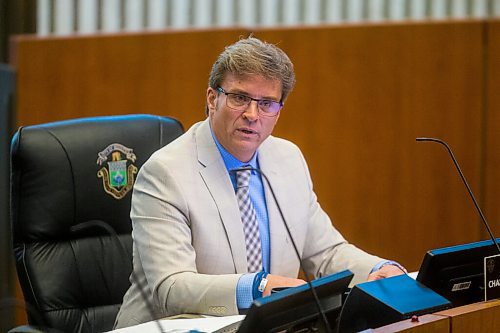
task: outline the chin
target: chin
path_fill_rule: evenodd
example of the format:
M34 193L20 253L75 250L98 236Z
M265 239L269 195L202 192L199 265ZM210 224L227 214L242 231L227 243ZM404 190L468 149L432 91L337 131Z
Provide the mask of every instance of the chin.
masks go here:
M245 162L249 161L253 156L255 152L257 149L257 147L253 147L251 148L245 147L245 149L240 148L235 151L236 154L234 156L238 158L240 161Z

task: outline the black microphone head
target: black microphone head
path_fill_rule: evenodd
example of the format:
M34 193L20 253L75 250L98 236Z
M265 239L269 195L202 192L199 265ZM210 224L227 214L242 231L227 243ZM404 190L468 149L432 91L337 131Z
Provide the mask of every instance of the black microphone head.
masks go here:
M440 141L439 139L424 137L417 137L416 140L417 142L428 141Z
M418 142L435 142L439 143L443 145L451 151L451 147L450 149L449 146L446 142L442 140L437 138L427 137L417 137L416 140Z

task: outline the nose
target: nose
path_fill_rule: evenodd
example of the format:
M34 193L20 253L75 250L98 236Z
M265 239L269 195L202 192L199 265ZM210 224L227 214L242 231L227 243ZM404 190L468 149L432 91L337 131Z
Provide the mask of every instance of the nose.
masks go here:
M252 100L248 106L243 113L243 116L250 121L256 121L258 118L259 120L259 113L257 101Z

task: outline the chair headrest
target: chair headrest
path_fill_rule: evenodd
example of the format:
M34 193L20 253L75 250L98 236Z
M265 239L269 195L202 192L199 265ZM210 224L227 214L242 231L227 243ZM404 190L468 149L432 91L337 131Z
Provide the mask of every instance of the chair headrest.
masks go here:
M32 241L44 239L67 239L71 226L90 220L100 220L106 222L119 233L130 233L131 225L129 216L132 188L138 170L152 153L179 136L183 131L182 125L174 119L148 115L118 116L87 118L23 127L19 129L12 141L11 153L12 159L12 217L15 241Z

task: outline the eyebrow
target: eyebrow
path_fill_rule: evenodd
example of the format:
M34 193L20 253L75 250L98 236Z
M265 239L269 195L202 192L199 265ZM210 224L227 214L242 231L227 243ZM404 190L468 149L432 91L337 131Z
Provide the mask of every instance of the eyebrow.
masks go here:
M226 91L227 93L244 95L249 97L256 98L252 96L247 92L239 89L238 89L233 90L235 91ZM267 100L276 101L274 102L280 101L280 98L276 98L272 96L264 96L260 98L257 99L262 100Z

